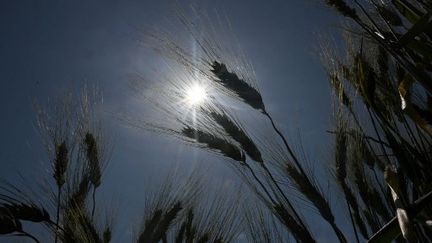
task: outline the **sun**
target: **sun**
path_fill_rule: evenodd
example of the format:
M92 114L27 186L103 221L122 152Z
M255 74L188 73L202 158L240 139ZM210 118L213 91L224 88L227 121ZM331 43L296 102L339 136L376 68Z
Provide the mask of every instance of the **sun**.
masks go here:
M189 104L193 106L198 106L204 103L207 98L207 91L204 86L198 84L194 84L186 90L186 99Z

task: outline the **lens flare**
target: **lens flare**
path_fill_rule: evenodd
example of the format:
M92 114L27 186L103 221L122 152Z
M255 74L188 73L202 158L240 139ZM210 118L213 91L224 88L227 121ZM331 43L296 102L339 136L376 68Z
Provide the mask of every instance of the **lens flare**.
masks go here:
M197 106L203 104L203 103L207 98L207 93L206 89L202 86L198 84L195 84L189 88L186 92L186 99L189 104L193 106Z

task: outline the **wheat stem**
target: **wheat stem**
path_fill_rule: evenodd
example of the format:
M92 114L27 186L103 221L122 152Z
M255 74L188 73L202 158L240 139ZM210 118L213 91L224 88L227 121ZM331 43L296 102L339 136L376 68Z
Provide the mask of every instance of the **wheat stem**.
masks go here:
M270 114L265 111L264 110L264 115L269 119L274 130L282 140L288 152L292 158L294 162L300 171L303 175L307 175L306 174L297 158L292 150L284 136L276 126L274 122L272 116L271 118Z
M56 226L55 239L55 243L59 242L58 241L58 235L59 225L60 211L61 195L62 187L60 186L58 186L57 198L57 202L56 217L56 223L55 221Z
M96 200L95 196L96 192L96 188L94 185L92 196L93 203L92 208L92 214L91 212L92 219L94 216L96 205Z

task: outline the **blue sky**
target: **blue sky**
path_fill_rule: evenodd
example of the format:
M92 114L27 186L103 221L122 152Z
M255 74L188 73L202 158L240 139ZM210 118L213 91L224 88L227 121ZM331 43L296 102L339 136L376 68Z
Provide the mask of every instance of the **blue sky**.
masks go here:
M32 103L34 99L44 101L49 97L71 89L77 90L85 84L97 84L103 93L106 110L114 112L125 109L132 105L145 105L131 101L127 85L131 74L153 72L154 58L138 43L142 35L138 29L148 26L157 27L173 16L172 1L125 0L121 1L67 1L63 0L29 1L10 1L0 1L0 108L1 112L0 127L1 140L0 159L1 166L0 177L19 183L18 172L29 180L36 180L40 177L50 178L50 166L46 159L40 138L37 134ZM200 1L199 6L210 11L214 9L225 12L232 22L234 31L246 55L252 61L267 108L287 135L295 135L299 131L307 151L314 151L310 159L322 158L322 152L329 148L329 138L324 131L331 127L330 116L331 109L328 83L319 62L317 43L320 37L332 34L340 20L331 12L314 1L293 0L289 1L276 1L226 0L222 1ZM129 239L143 209L144 188L152 186L151 176L166 174L175 164L189 165L196 163L217 164L209 176L217 178L222 175L232 176L219 158L182 144L173 139L128 127L108 114L104 118L104 125L111 133L114 143L114 151L103 181L101 197L123 207L126 203L119 198L127 198L127 210L120 217L114 240L119 243Z

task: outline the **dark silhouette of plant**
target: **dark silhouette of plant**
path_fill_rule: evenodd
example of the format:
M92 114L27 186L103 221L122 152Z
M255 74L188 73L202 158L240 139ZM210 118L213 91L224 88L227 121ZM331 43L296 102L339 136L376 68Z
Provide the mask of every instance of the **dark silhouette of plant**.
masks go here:
M45 139L47 150L52 157L53 169L53 180L58 190L53 201L56 209L54 213L49 211L50 202L40 201L41 206L32 201L31 196L25 195L22 190L7 182L3 182L0 186L0 235L29 237L36 242L44 242L50 240L50 235L55 242L73 243L77 242L90 243L107 243L112 241L112 226L108 223L100 227L96 210L96 189L102 184L102 176L109 148L100 130L99 123L95 122L96 105L85 89L77 102L72 94L63 97L52 106L45 107L37 106L39 130ZM239 212L240 206L239 202L242 194L237 191L231 195L227 191L236 188L224 188L223 192L216 193L208 192L202 196L205 184L200 181L198 175L193 173L188 179L169 175L164 184L160 189L149 194L145 209L144 224L136 241L141 243L172 242L230 242L236 238L241 230L243 216ZM39 239L24 229L22 221L29 221L46 226L47 231L45 239ZM216 145L214 149L222 152L226 151L227 147L217 147L220 141L214 141L210 135L201 134L201 141ZM60 111L59 106L64 113L56 113L54 117L50 112L55 111ZM184 130L183 134L188 134L188 130ZM238 150L240 154L244 157L243 153ZM195 139L195 135L190 137ZM55 141L64 141L59 143Z
M429 101L431 77L430 73L431 61L429 53L432 42L430 29L431 25L431 5L425 1L395 0L390 2L329 1L325 2L333 7L343 15L354 21L355 25L348 27L349 31L346 47L341 49L346 58L342 58L333 48L325 48L324 62L336 97L338 120L348 120L348 124L336 130L336 143L342 143L339 137L347 137L343 143L352 148L346 153L352 155L350 160L352 165L352 187L345 183L346 172L337 172L337 177L346 197L351 199L349 205L355 222L354 228L358 228L365 238L370 238L369 242L389 242L401 234L404 239L410 242L430 241L430 228L424 224L424 218L430 218L432 212L430 207L417 208L411 213L409 208L413 208L420 196L424 200L429 200L431 188L430 137ZM350 8L356 15L347 15L341 7ZM359 204L353 202L360 199L364 202L364 209L360 210ZM365 234L364 221L370 228L371 234ZM341 171L341 162L336 159L336 170ZM394 224L398 218L399 226Z
M337 130L330 133L335 133L335 178L345 199L356 240L368 239L401 210L409 211L410 204L420 195L428 195L430 188L430 121L430 64L429 52L431 44L430 21L430 4L422 1L395 0L388 4L372 1L368 3L337 1L324 1L342 15L354 21L360 28L348 27L353 37L345 51L348 60L343 60L331 49L325 48L323 59L326 65L330 81L335 90ZM195 16L193 21L180 11L180 19L199 47L198 54L183 47L168 34L159 32L148 34L148 43L167 58L174 71L160 88L164 98L153 100L155 105L173 124L156 124L146 121L143 126L156 131L173 135L196 146L215 152L241 163L231 163L268 208L291 233L296 240L302 242L312 242L316 240L299 212L298 206L294 203L282 181L288 181L296 187L296 192L317 210L322 219L328 222L340 242L347 242L346 237L337 224L330 204L306 167L266 109L262 95L257 87L253 70L231 38L227 37L225 27L215 26L213 16L206 14L199 15L197 10L193 8ZM269 121L274 133L273 137L280 137L282 148L274 139L252 138L240 116L233 116L225 98L237 100L264 115ZM208 87L210 99L198 107L182 108L191 110L195 117L189 120L180 110L181 101L184 97L182 86L187 87L191 80L198 80ZM384 178L384 171L390 166L396 166L401 186L396 192ZM429 239L429 229L421 224L416 224L416 238ZM427 219L431 209L420 210ZM186 77L177 78L176 73L183 73ZM363 121L359 117L364 114L369 118ZM386 239L397 238L397 232ZM199 28L198 22L204 23L205 27ZM395 205L395 199L404 203ZM203 134L212 134L204 139ZM402 232L406 232L401 224Z
M152 243L161 242L174 242L178 243L201 242L231 242L236 239L243 227L243 217L240 204L242 198L242 194L237 186L230 188L221 188L210 192L202 178L193 172L189 177L178 175L169 175L162 186L154 192L149 194L145 210L143 227L138 237L137 242L141 243L146 242Z
M1 234L10 234L26 236L37 242L41 241L29 233L23 230L21 221L30 221L44 224L52 234L55 242L59 241L64 242L110 242L111 228L108 224L102 231L97 226L93 218L95 210L95 191L101 182L102 168L106 158L106 150L101 149L106 145L95 126L93 118L95 106L93 99L98 98L89 96L85 88L79 100L70 93L66 94L47 106L36 105L37 119L37 124L48 153L48 157L52 162L52 173L57 190L54 202L56 209L54 213L49 210L50 206L37 206L28 195L24 195L23 191L9 183L3 183L0 190L1 200L1 217L5 225L0 228L5 229ZM88 199L90 186L94 186L93 195L92 213L88 214ZM86 150L75 150L76 145ZM50 205L49 201L40 203Z
M140 243L173 242L231 242L243 231L253 242L283 242L292 238L299 242L319 242L302 210L306 206L313 208L322 220L328 224L339 242L348 242L351 237L337 223L332 206L307 163L278 126L266 108L265 101L258 87L253 69L229 33L229 26L215 26L216 22L221 23L219 16L201 15L192 7L197 17L193 20L179 9L178 18L199 48L193 51L183 47L169 34L158 32L148 32L145 41L167 58L169 69L155 80L160 95L149 100L158 111L159 120L152 122L129 118L122 119L135 126L174 136L189 144L222 156L249 187L259 201L239 208L245 199L219 192L215 196L203 197L204 188L192 177L183 184L172 178L155 193L151 194L145 208L143 224L135 240ZM346 46L339 55L335 47L323 45L322 60L334 91L335 129L328 132L334 135L335 143L332 170L337 189L343 197L356 242L367 240L371 242L427 242L432 241L430 225L432 192L431 136L432 128L432 64L432 5L422 0L394 0L386 2L326 0L326 4L354 23L346 28ZM56 189L54 203L55 213L33 202L18 189L8 183L2 186L0 193L0 235L24 236L39 242L36 237L23 229L22 220L44 224L52 234L55 242L111 242L112 229L108 224L102 229L96 225L96 192L101 184L107 149L104 139L93 120L89 100L84 94L77 110L71 95L65 95L62 102L55 103L51 111L38 109L38 124L48 152ZM197 83L204 86L208 96L202 104L186 104L188 88ZM252 122L232 108L231 104L242 106L255 116ZM197 26L198 21L205 24L204 29Z
M150 35L153 47L174 61L173 68L176 72L169 76L167 87L158 87L162 92L163 99L151 100L161 112L167 116L167 120L173 121L178 124L164 125L146 122L144 126L157 131L175 136L194 145L220 154L239 163L230 163L245 180L273 214L292 233L294 238L302 242L312 242L316 241L289 192L282 181L290 181L297 189L296 193L300 193L305 197L305 201L315 207L324 220L328 222L341 242L347 242L345 235L336 224L330 204L315 181L312 174L307 171L281 131L277 127L272 117L265 108L264 100L256 85L254 73L249 64L243 59L240 51L227 48L215 38L218 34L213 25L204 29L197 28L196 24L180 13L180 18L200 48L200 55L193 55L179 45L169 36L161 33ZM237 100L244 104L249 106L267 118L273 130L273 137L279 138L282 143L283 148L272 138L272 143L262 143L263 138L255 139L250 136L248 131L238 117L234 116L227 106L222 103L224 95ZM186 107L176 107L185 96L180 89L175 88L189 85L190 80L199 80L214 93L209 92L209 99L199 107L190 108L194 115L193 121L187 117L181 116L179 109L190 109ZM186 78L178 78L177 73L186 73ZM212 22L203 17L202 22ZM234 53L227 53L227 49ZM192 121L194 126L189 125Z

